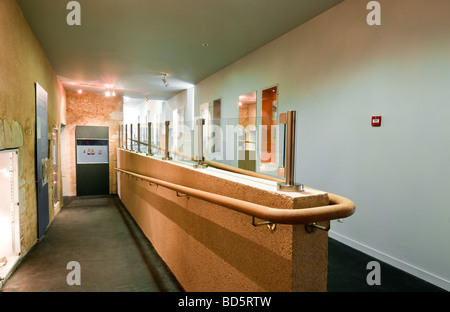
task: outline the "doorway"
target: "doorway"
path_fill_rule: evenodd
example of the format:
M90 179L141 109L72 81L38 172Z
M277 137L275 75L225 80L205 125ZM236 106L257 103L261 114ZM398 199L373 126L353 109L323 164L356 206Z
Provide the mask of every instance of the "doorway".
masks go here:
M110 193L109 182L109 128L96 126L76 126L76 180L77 196L100 195L106 195Z
M283 155L280 152L279 145L283 140L279 131L279 126L277 121L278 117L278 86L276 85L262 90L261 113L261 120L259 138L259 143L260 157L258 160L258 172L269 175L278 176L278 166L282 166L281 160L283 159Z
M239 168L252 171L256 171L256 107L257 103L256 94L256 90L239 96L239 123L238 166Z

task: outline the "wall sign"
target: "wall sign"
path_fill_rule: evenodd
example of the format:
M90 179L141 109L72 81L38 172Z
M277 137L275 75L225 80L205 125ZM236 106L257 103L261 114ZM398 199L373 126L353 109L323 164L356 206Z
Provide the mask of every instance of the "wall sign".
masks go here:
M372 123L371 121L372 127L380 127L381 125L381 120L382 116L372 116Z
M77 140L77 164L109 164L108 141L106 140Z

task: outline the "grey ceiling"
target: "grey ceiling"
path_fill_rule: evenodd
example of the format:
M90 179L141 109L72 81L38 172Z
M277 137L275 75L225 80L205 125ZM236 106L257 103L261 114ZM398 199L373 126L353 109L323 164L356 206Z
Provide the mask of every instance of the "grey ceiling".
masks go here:
M187 88L189 84L195 84L221 69L309 20L342 1L343 0L77 0L81 8L81 25L69 26L65 20L70 11L66 7L70 0L17 0L27 20L47 55L54 69L67 90L82 89L93 92L104 92L106 84L115 86L120 94L132 97L145 97L164 100ZM161 80L166 72L169 86L165 87ZM208 47L203 47L202 43L207 43Z

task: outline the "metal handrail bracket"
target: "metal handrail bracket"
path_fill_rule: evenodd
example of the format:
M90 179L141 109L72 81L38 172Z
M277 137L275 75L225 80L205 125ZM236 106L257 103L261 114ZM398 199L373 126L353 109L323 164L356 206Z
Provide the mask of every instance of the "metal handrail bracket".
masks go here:
M272 231L274 231L276 228L276 224L269 221L266 221L256 222L256 220L254 216L252 218L252 225L255 227L265 225L267 225L268 229Z

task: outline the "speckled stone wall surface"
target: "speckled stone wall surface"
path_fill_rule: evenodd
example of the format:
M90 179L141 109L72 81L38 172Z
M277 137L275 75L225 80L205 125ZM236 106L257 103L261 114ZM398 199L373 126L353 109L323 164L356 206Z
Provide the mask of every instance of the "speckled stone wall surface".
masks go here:
M65 92L39 43L35 37L23 15L20 8L14 0L1 0L0 6L0 150L9 149L18 149L20 233L21 245L21 253L25 254L37 240L37 210L35 180L35 104L35 83L39 83L48 93L47 109L48 113L48 139L52 138L52 128L60 129L60 124L64 114ZM47 172L49 179L49 209L50 223L53 219L55 214L53 207L51 184L53 185L51 172ZM52 148L49 152L49 163L53 161ZM59 145L56 150L60 149Z
M117 181L115 171L117 155L116 151L119 144L119 125L123 119L123 96L112 96L108 97L103 94L89 93L84 93L80 94L74 91L66 91L66 124L63 152L63 187L65 196L76 196L76 173L75 132L76 126L105 126L109 127L109 142L110 182L110 193L113 194L117 193Z
M275 231L271 231L265 226L254 227L250 216L196 198L178 197L175 191L159 186L155 186L124 174L119 174L120 196L123 203L186 291L270 291L279 292L302 291L326 291L327 276L328 234L324 231L317 231L311 234L306 233L303 225L277 225ZM327 205L329 201L327 192L308 189L303 193L294 193L277 192L275 186L269 190L259 188L250 180L243 179L237 175L219 175L217 171L197 169L171 161L165 161L119 149L119 168L166 181L275 208L298 209Z

